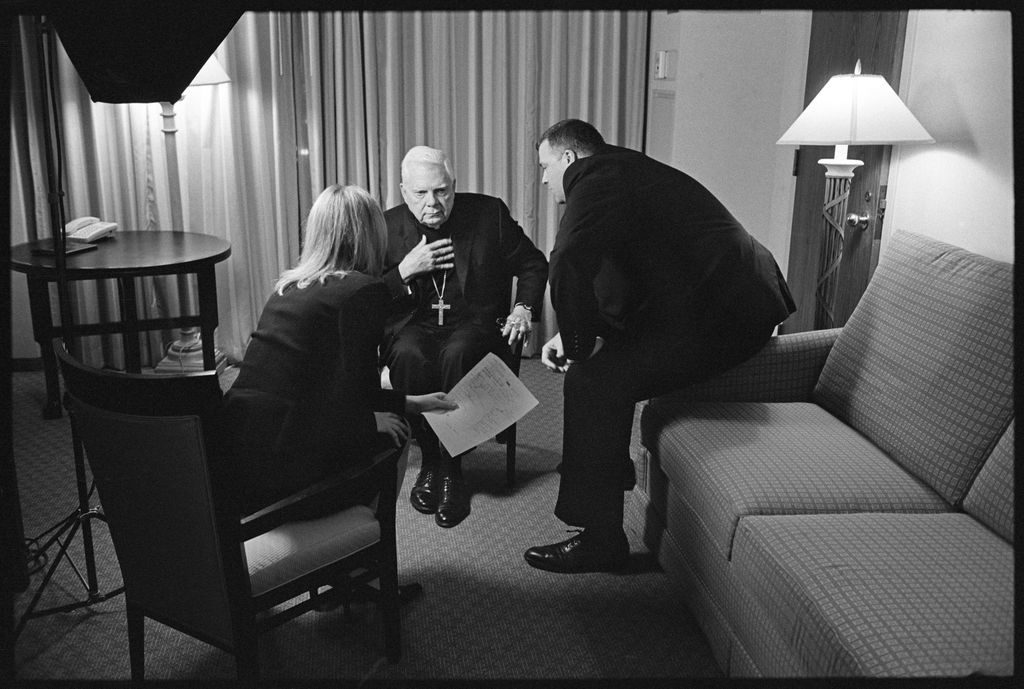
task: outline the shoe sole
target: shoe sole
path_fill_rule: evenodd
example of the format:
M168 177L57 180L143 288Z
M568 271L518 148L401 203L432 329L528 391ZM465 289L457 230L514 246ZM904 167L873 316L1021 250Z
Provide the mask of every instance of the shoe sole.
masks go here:
M536 562L524 557L525 562L532 567L547 572L562 574L606 573L620 573L627 569L629 561L628 557L620 563L613 563L607 566L581 569L573 569L571 570L548 566L546 562L538 561Z

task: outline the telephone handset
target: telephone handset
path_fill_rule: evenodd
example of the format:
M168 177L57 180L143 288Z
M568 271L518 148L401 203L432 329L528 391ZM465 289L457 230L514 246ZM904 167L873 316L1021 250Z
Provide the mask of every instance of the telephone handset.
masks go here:
M109 235L117 229L117 223L103 221L95 216L85 216L69 221L65 226L67 239L84 242L95 242Z

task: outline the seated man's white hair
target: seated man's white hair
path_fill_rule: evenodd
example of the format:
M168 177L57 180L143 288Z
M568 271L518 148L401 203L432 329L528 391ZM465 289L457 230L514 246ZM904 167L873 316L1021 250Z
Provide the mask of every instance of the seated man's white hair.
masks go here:
M453 181L455 180L454 170L451 162L447 155L442 150L422 145L411 147L401 162L401 173L403 180L407 178L408 174L408 169L411 165L418 164L434 164L443 165L449 178Z

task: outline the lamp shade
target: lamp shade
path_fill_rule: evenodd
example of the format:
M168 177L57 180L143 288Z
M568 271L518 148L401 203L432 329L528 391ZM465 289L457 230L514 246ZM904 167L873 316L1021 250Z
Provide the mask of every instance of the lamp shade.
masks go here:
M211 55L203 65L193 79L189 82L190 87L196 86L213 85L231 81L215 56Z
M777 144L814 145L860 145L914 143L935 143L933 139L881 75L861 74L859 60L854 73L833 76L778 141Z

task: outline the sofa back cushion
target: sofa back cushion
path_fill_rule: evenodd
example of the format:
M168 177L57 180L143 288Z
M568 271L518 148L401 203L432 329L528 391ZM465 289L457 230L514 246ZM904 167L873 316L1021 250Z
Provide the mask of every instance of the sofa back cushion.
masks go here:
M1008 541L1013 542L1014 530L1014 421L1010 425L985 463L964 499L964 510L969 513Z
M985 458L990 453L1013 415L1012 363L1013 353L1012 312L1013 266L919 235L901 232L895 233L868 287L830 352L815 389L815 401L863 434L899 464L932 487L952 505L958 505Z

